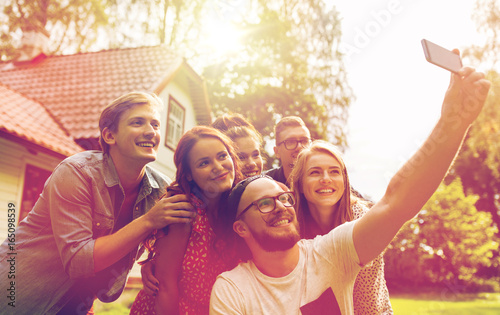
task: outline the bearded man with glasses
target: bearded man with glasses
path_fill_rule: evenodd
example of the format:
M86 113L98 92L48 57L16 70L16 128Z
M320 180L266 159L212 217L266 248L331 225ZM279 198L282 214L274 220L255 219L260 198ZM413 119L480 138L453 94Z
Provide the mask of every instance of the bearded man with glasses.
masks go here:
M461 146L471 124L476 119L485 103L491 85L483 73L477 72L472 68L464 67L457 74L453 74L442 105L441 115L430 135L420 148L398 171L390 181L385 194L366 214L358 219L341 224L326 234L307 240L300 240L298 223L294 207L295 199L288 189L265 175L250 177L237 184L230 193L226 212L229 227L234 231L233 236L227 239L229 246L233 240L243 240L252 256L244 257L237 267L218 276L212 289L210 303L210 314L354 314L353 299L353 287L358 272L383 252L404 224L415 216L433 194L442 181ZM347 189L347 184L337 189ZM344 172L344 184L348 173Z
M210 305L210 314L296 314L299 308L303 314L322 314L325 309L339 311L337 299L341 299L341 304L350 304L349 282L354 279L359 268L355 261L355 253L349 233L353 231L347 227L339 228L329 237L319 242L314 243L310 240L300 240L299 227L294 207L296 199L294 194L284 185L265 175L258 175L243 180L234 187L228 199L228 208L234 219L232 226L239 239L235 240L235 248L250 250L250 256L240 255L249 261L241 263L234 269L219 275L212 290ZM331 290L325 290L324 286L331 278L332 273L343 296L337 297L338 293ZM319 299L315 294L319 291L324 292ZM321 251L329 249L329 253L325 252L323 257ZM324 272L327 267L329 272Z

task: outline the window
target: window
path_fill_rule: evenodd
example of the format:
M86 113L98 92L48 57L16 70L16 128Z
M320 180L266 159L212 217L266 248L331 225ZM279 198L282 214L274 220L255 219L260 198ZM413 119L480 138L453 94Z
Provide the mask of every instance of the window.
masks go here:
M33 207L43 189L46 179L51 175L50 171L43 169L37 167L29 164L26 164L24 179L24 185L21 205L21 209L19 217L19 222L24 218Z
M183 134L184 130L184 126L185 110L174 98L170 97L168 107L167 125L166 132L166 140L165 145L175 151L175 149L179 140Z

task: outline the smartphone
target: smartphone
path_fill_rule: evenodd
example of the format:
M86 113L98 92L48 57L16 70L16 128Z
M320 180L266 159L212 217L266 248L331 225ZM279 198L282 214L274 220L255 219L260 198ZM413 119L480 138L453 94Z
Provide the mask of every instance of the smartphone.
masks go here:
M421 40L425 56L427 61L433 64L450 71L456 73L462 68L462 62L460 56L451 51L429 41L425 39Z

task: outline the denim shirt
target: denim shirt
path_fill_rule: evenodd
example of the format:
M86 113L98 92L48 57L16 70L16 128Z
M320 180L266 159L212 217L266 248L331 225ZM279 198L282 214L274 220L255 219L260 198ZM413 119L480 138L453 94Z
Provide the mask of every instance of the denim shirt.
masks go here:
M45 184L43 191L30 213L16 228L14 245L7 239L0 247L0 283L2 309L8 313L23 314L56 314L64 304L76 294L89 296L89 303L91 298L96 297L105 302L111 302L118 298L125 286L128 274L134 262L140 255L137 247L115 264L97 273L94 272L94 246L96 238L115 233L116 216L124 199L124 193L111 157L99 151L86 151L67 158L58 165ZM165 191L170 179L147 166L133 211L134 220L149 210ZM15 309L7 304L12 301L12 294L15 298Z

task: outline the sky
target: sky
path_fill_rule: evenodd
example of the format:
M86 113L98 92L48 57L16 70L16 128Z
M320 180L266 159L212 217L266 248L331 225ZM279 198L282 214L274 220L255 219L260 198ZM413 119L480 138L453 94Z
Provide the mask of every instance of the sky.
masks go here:
M421 39L427 39L448 49L457 48L461 50L473 44L481 44L484 38L476 32L476 26L471 17L476 0L375 0L367 1L335 0L334 2L342 20L342 48L346 56L345 64L348 75L348 83L352 88L356 98L350 106L347 130L347 139L349 147L346 151L344 157L349 173L351 184L359 191L376 201L382 197L391 178L403 164L419 147L430 133L439 116L442 101L449 82L450 72L426 62L421 45ZM481 70L481 65L469 65Z

